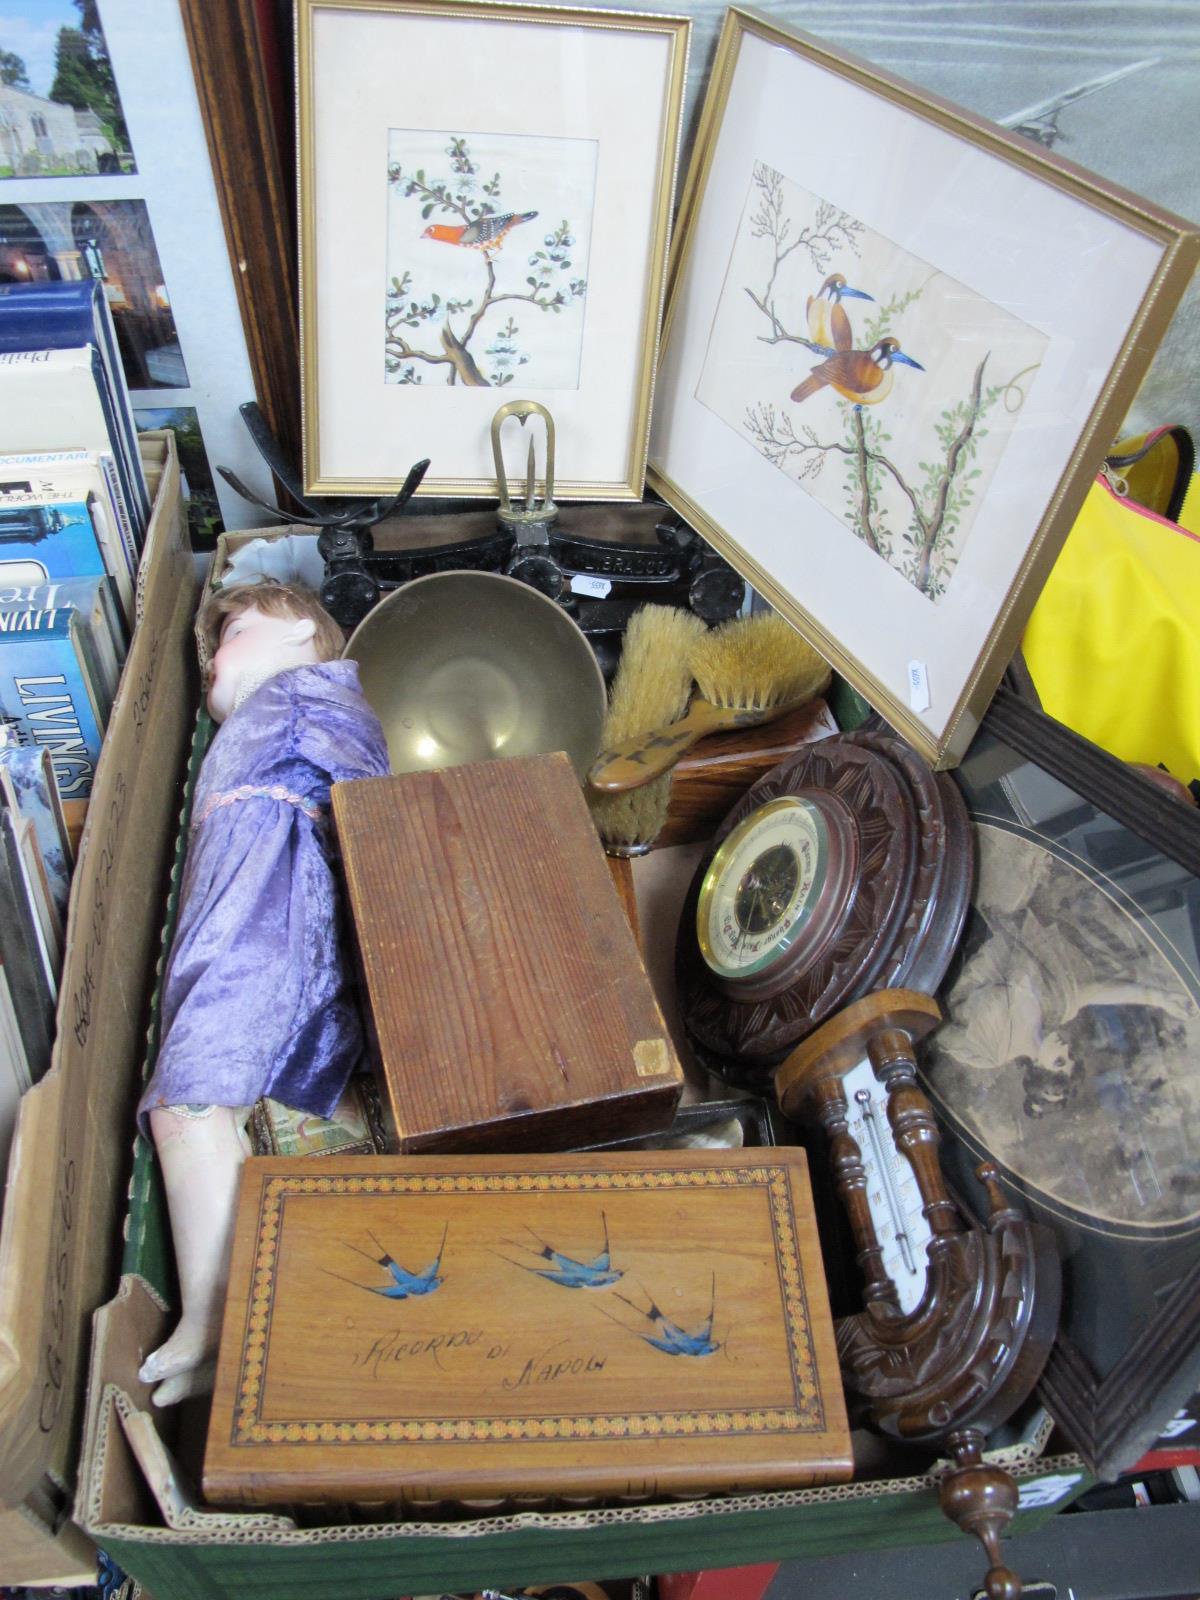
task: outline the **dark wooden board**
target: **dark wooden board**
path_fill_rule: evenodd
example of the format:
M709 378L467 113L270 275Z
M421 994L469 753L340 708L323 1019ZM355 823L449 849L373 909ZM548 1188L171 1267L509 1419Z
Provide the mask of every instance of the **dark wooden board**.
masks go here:
M803 1151L791 1149L724 1152L663 1152L472 1158L250 1159L243 1178L204 1479L208 1499L230 1503L403 1502L519 1495L646 1495L796 1487L850 1476L849 1436Z
M681 1071L578 783L565 756L559 753L335 785L333 804L386 1122L399 1150L559 1149L667 1126L682 1089Z
M709 840L749 787L811 739L816 731L828 721L828 708L821 699L790 712L770 724L712 735L698 742L675 766L666 823L654 840L655 849Z
M294 156L291 148L281 149L280 125L273 100L272 70L280 71L276 38L255 0L181 0L180 8L190 53L225 231L256 397L287 459L300 459L300 382L295 265L296 260L292 178Z

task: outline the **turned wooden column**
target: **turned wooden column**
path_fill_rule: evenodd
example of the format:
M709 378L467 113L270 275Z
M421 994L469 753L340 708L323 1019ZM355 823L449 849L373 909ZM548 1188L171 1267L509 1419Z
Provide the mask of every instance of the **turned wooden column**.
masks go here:
M1000 1539L1018 1505L1017 1487L1009 1473L982 1458L984 1437L1018 1407L1032 1389L1053 1341L1059 1313L1060 1270L1050 1231L1025 1220L1004 1191L996 1165L985 1160L976 1171L989 1199L987 1226L971 1227L951 1201L940 1165L940 1133L930 1101L917 1081L915 1046L941 1020L937 1001L916 991L887 990L859 999L812 1034L777 1068L776 1091L785 1115L818 1119L828 1139L838 1193L849 1216L867 1285L865 1310L840 1320L837 1345L849 1397L865 1406L874 1426L895 1439L943 1443L953 1464L940 1489L941 1508L959 1527L979 1538L990 1562L984 1586L989 1600L1019 1600L1021 1581L1000 1562ZM894 1146L911 1167L931 1233L926 1288L918 1307L904 1315L886 1271L867 1201L867 1177L862 1152L850 1131L844 1077L866 1059L886 1093L888 1126Z
M1003 1468L985 1463L982 1457L983 1436L977 1429L965 1428L949 1435L945 1445L955 1465L942 1481L939 1492L939 1502L942 1512L966 1533L975 1535L983 1545L990 1563L984 1582L984 1588L989 1600L1018 1600L1022 1593L1020 1578L1004 1565L1001 1558L1000 1539L1018 1508L1019 1492L1013 1477Z
M872 1035L867 1043L868 1056L875 1073L888 1092L888 1116L898 1149L909 1159L922 1199L924 1212L935 1240L962 1231L957 1211L947 1192L939 1160L940 1135L930 1102L916 1081L916 1060L911 1035L897 1028L886 1028Z

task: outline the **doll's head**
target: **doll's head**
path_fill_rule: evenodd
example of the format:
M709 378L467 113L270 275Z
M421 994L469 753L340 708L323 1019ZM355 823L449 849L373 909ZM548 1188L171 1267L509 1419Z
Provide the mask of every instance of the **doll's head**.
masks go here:
M209 657L207 668L207 704L214 719L223 722L250 692L278 672L338 658L344 646L343 632L310 590L265 579L257 583L236 585L213 592L202 609L198 625Z

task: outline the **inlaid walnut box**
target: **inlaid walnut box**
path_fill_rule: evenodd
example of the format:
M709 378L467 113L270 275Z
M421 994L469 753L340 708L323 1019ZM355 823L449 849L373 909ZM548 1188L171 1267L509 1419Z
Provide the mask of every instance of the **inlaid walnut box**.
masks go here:
M386 1130L399 1151L567 1149L667 1127L682 1090L682 1073L576 777L564 753L556 753L357 781L333 787L333 807Z
M646 1495L797 1487L850 1477L850 1443L804 1152L782 1149L487 1157L253 1158L245 1164L204 1474L205 1494L218 1503L402 1502L526 1495Z

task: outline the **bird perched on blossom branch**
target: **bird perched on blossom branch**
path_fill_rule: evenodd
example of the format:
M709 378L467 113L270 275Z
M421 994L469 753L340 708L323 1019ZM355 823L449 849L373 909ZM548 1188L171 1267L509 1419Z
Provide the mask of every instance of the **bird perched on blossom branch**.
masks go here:
M842 303L846 297L873 301L874 297L864 291L850 287L842 274L835 273L828 276L815 296L810 296L805 304L809 336L813 343L840 351L851 350L854 345L853 334L849 317Z
M501 248L512 229L537 217L537 211L482 216L466 225L432 224L425 229L421 237L481 251L490 262Z
M792 402L801 403L827 385L858 406L878 404L890 393L894 379L894 364L899 362L919 371L925 370L919 363L902 351L898 341L891 337L884 337L869 350L839 351L813 370L808 377L791 392Z

